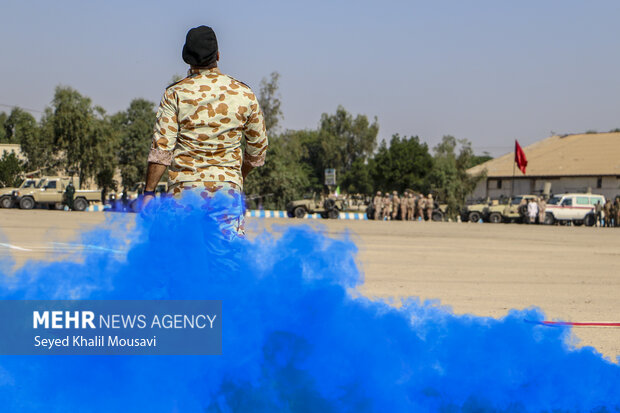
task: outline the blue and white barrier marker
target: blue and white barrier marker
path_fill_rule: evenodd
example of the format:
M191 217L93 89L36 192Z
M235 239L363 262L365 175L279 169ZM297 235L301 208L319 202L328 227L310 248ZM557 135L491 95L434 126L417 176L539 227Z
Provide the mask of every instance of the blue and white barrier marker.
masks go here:
M288 216L286 211L259 210L247 210L246 213L246 217L267 218L287 218ZM352 220L367 220L367 217L365 213L341 212L339 215L339 219ZM306 214L304 219L324 219L318 214Z

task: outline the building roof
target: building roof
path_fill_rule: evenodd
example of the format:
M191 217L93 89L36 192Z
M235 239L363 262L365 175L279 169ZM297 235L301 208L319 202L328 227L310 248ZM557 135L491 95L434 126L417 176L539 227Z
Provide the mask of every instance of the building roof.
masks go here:
M613 175L620 176L620 132L598 133L557 136L552 136L523 148L528 162L525 176L517 167L515 176L519 177L528 176L537 177L560 176L596 176ZM486 169L488 177L513 177L514 151L476 166L467 171L471 174L477 174Z

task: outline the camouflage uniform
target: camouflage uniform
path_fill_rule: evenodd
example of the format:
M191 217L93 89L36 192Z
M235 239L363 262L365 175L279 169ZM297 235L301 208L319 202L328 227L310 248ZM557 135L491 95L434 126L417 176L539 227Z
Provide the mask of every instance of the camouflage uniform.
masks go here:
M221 73L218 68L206 69L192 68L186 78L167 88L158 109L153 139L148 161L169 166L168 192L178 197L186 190L195 190L205 199L217 193L224 193L233 196L235 205L242 202L243 179L241 171L242 162L257 167L264 164L268 143L263 116L255 96L247 85ZM221 215L216 217L222 225L233 222L227 229L242 233L243 227L242 209L233 208L228 215ZM241 147L245 140L245 152Z
M434 208L434 202L432 194L428 194L428 196L426 202L426 212L427 218L430 222L432 219L432 215Z
M392 203L392 210L391 219L395 221L398 215L398 212L400 208L401 201L396 190L393 192Z
M405 193L400 200L400 204L401 220L405 221L406 219L407 221L407 205L408 197L406 193Z
M611 227L612 209L612 205L610 200L607 200L603 207L605 219L605 227Z
M538 202L538 220L539 224L544 224L545 222L546 208L546 201L542 198L540 198Z
M614 208L615 212L614 217L614 226L616 227L620 227L620 199L616 198L615 202L614 203Z
M381 217L382 209L382 204L383 200L382 199L381 193L379 190L373 200L374 214L374 219L378 221Z
M383 206L382 215L383 217L388 219L390 218L391 208L391 200L388 193L386 193L383 199Z
M426 207L426 200L424 196L420 194L418 197L417 202L417 208L416 218L417 220L420 216L423 220L424 218L424 211Z
M415 200L413 196L413 194L409 193L406 201L407 215L407 220L412 221L414 220Z

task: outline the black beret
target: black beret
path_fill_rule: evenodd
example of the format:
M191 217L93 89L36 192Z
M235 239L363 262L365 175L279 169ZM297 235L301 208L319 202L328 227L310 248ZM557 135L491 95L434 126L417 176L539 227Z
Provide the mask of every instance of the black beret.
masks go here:
M217 61L218 44L216 36L212 28L205 26L199 26L188 31L182 53L183 60L188 64L194 66L207 66Z

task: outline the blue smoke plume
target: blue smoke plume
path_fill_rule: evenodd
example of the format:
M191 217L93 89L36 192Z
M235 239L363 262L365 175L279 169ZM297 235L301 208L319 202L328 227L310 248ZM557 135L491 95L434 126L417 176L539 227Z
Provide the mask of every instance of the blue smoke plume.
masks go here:
M385 301L364 298L355 289L364 281L355 263L356 247L350 239L334 239L306 226L293 226L275 235L265 232L252 241L222 239L216 222L194 201L182 208L169 201L153 206L148 214L138 216L127 247L127 232L110 216L105 226L81 235L81 243L98 246L84 251L78 261L30 262L11 273L7 262L2 263L0 293L1 299L223 299L223 356L0 356L0 411L13 412L371 412L620 412L620 367L605 360L591 348L569 350L565 342L569 329L543 327L523 321L544 319L540 310L512 311L502 319L455 315L446 308L410 298L398 308ZM222 197L211 202L226 203ZM127 255L115 252L128 249Z

